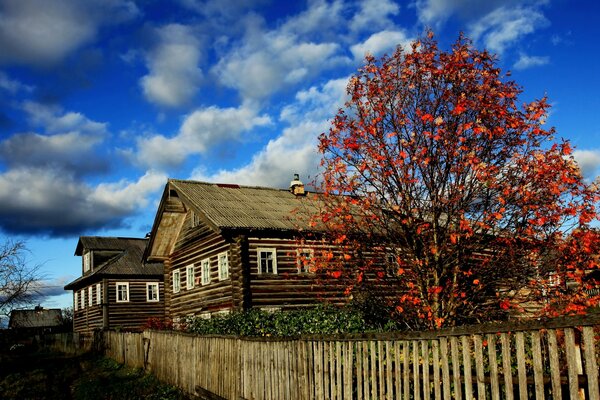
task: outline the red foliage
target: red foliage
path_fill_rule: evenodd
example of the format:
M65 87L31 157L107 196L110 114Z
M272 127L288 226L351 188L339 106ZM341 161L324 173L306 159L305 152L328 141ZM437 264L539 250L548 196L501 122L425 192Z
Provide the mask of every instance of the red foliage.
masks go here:
M397 289L395 304L398 317L414 328L437 327L504 317L514 297L545 301L548 277L557 272L572 280L583 282L584 270L598 269L592 254L597 254L599 238L588 226L598 219L599 186L585 183L571 153L569 142L554 140L554 128L543 128L549 105L545 97L519 107L517 100L521 90L516 83L502 77L494 56L474 48L469 40L461 36L448 52L439 49L430 32L426 38L414 43L408 53L399 47L395 53L379 60L369 56L364 67L350 79L347 89L349 100L333 119L330 131L321 135L323 208L311 226L325 226L331 241L342 247L341 256L322 257L316 267L345 272L343 277L352 277L351 290L362 290L388 279ZM560 295L560 307L546 307L556 312L579 312L598 304L598 299L585 294L582 284Z

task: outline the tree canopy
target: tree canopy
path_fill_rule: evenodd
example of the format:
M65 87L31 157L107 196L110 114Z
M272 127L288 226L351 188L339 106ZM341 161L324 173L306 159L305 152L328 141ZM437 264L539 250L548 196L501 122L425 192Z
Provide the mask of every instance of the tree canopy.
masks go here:
M598 219L599 185L584 181L568 141L555 139L554 129L544 127L550 106L546 97L522 105L517 101L522 89L499 70L496 57L486 51L479 51L462 34L448 52L441 50L430 31L425 38L415 41L407 52L399 46L393 54L379 59L367 55L366 63L350 80L347 87L348 100L333 120L329 131L321 135L323 209L313 223L326 226L327 238L343 248L338 257L328 253L318 261L319 268L327 269L333 277L346 280L349 292L374 289L386 282L396 289L394 296L385 299L396 311L396 317L413 329L437 327L502 318L512 309L535 303L545 312L581 312L598 303L598 296L586 290L586 271L597 269L598 232L589 226ZM576 282L568 292L563 285Z
M39 266L29 264L26 258L27 249L24 242L5 240L0 246L0 314L8 315L12 309L30 303L36 293L36 284L40 281Z

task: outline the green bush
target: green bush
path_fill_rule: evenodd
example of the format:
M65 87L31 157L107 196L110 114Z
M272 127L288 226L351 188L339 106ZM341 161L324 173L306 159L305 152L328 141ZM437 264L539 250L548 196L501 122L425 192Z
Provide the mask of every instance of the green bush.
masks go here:
M199 317L189 317L186 321L187 331L199 334L214 334L244 336L262 336L285 337L314 334L360 333L370 331L379 331L386 328L386 324L368 322L361 310L350 307L341 308L325 305L313 308L290 311L270 312L255 309L246 311L217 316L207 319Z

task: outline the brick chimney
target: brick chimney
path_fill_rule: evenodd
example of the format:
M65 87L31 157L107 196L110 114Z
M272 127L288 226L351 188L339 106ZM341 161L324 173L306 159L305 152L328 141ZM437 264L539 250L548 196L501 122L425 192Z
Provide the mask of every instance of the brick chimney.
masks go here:
M291 182L290 185L290 189L291 193L297 196L302 196L306 195L306 193L304 189L304 185L299 179L299 174L294 174L294 178Z

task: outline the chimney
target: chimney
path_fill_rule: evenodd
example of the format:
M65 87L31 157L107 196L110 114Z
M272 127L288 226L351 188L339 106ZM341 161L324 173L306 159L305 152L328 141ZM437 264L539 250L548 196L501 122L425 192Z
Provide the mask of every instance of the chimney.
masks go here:
M297 196L302 196L306 195L304 188L304 184L299 180L299 174L294 174L294 179L291 181L290 185L290 189L291 193Z

